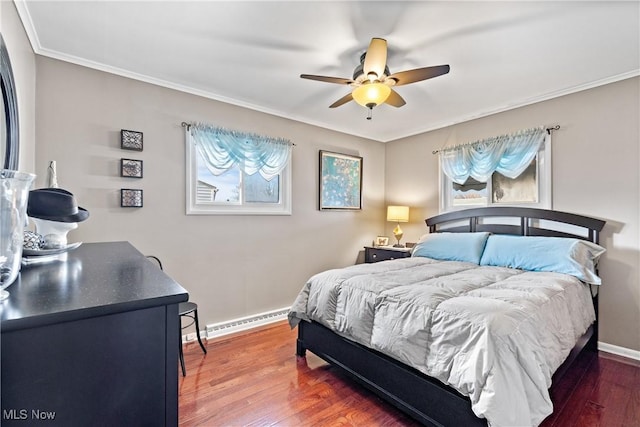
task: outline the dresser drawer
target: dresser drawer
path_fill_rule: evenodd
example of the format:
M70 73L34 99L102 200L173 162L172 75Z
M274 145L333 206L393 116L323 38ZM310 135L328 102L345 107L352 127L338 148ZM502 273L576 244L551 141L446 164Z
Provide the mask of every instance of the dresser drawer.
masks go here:
M409 250L398 250L381 248L369 247L365 247L365 263L372 263L387 260L389 260L410 257L410 253Z

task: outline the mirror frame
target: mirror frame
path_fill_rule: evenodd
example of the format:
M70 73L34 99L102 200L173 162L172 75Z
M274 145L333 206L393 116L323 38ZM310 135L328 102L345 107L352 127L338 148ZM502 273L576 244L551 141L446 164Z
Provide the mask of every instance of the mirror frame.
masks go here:
M2 35L0 33L0 83L4 106L4 118L6 125L6 145L2 167L5 169L17 170L19 166L19 132L18 109L15 85L13 74L8 52Z

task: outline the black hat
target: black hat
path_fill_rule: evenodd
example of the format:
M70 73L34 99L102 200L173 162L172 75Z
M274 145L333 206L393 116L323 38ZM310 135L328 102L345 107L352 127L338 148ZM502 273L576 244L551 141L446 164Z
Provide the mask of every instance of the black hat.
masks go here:
M29 196L27 210L27 215L30 217L59 222L80 222L86 220L89 216L89 211L77 206L77 203L73 194L63 189L57 188L44 188L30 191Z

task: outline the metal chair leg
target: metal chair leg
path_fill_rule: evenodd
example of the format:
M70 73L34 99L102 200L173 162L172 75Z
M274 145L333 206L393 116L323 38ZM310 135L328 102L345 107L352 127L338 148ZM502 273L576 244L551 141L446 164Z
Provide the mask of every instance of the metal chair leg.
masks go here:
M186 376L186 371L184 359L183 350L181 328L178 330L179 336L179 358L181 366L183 378L184 377ZM179 322L180 320L180 315L179 317Z
M201 339L200 335L200 331L198 319L198 313L196 308L194 311L194 317L196 329L197 338L200 345L202 349L206 355L207 351Z

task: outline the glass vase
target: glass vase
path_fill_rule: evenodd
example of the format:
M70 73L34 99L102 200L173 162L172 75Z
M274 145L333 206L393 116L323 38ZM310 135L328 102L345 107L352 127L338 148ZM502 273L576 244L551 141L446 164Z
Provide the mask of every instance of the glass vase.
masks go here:
M8 298L9 294L5 289L15 281L20 270L23 244L23 235L26 222L26 211L30 187L36 175L11 170L1 169L0 174L0 301Z

